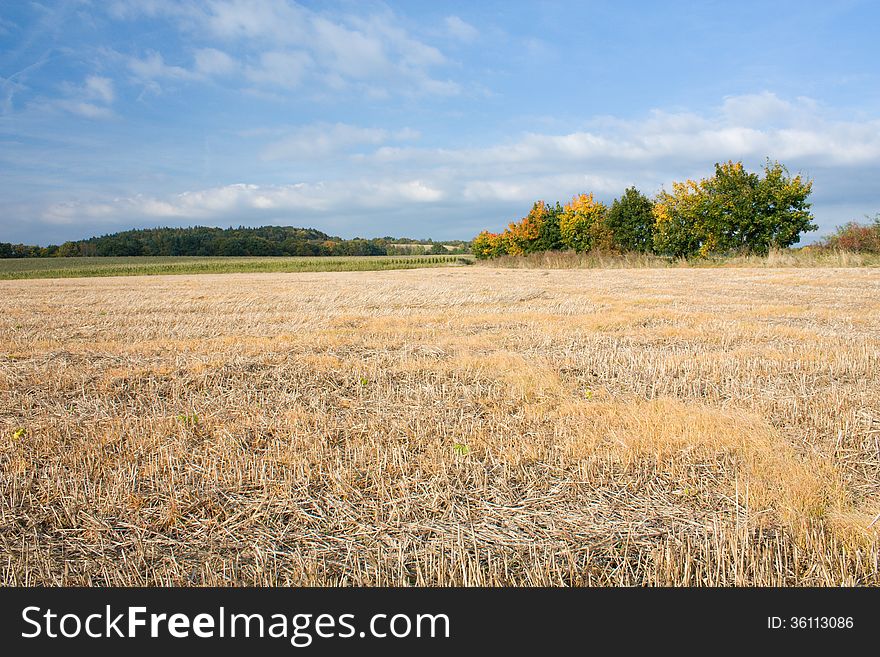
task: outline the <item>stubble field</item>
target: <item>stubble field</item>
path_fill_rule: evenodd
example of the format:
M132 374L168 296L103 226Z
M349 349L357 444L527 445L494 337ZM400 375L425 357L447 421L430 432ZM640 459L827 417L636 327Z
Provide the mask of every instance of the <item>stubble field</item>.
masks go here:
M692 269L522 270L471 268L404 271L134 277L0 282L0 583L8 585L877 585L880 500L880 271L869 269Z

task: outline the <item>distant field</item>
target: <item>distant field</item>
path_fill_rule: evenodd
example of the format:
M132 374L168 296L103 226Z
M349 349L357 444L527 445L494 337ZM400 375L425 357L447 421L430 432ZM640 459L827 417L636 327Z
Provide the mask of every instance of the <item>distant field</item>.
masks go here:
M329 271L362 271L421 268L465 264L471 262L472 256L422 255L398 256L298 257L174 257L36 258L0 259L0 280L39 278L73 278L103 276L127 276L180 274L306 272Z
M880 488L880 271L866 268L542 270L453 267L437 270L0 281L0 585L880 585Z

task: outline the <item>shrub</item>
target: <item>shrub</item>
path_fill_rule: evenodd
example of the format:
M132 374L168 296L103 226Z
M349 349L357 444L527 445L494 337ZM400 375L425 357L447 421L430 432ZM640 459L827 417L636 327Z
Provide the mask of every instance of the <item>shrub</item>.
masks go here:
M834 234L827 237L822 244L824 247L862 253L880 253L880 213L869 224L863 224L853 221L842 226L838 226Z

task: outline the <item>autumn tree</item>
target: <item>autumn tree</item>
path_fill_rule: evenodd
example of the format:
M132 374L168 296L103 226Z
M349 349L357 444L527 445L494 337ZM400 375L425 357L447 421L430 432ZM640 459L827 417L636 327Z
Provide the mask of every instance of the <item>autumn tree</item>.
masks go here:
M511 222L505 232L507 240L507 252L511 255L520 255L535 252L542 228L548 214L548 205L543 201L536 201L528 215L518 222Z
M492 233L484 230L474 238L471 245L471 249L474 255L479 259L485 259L498 257L507 253L506 242L502 234Z
M811 192L812 182L803 180L800 176L791 177L781 164L766 162L763 176L746 171L741 162L729 162L715 165L715 176L697 181L689 180L683 183L673 183L673 193L661 191L654 206L654 248L660 253L677 257L704 256L729 253L752 253L764 255L772 248L784 248L799 242L801 232L816 229L807 199Z
M654 250L658 253L678 258L695 255L703 248L706 240L705 228L702 223L704 196L700 182L689 180L685 182L673 182L671 194L664 190L658 194L652 210L654 217Z
M608 250L613 248L613 235L606 222L606 215L607 209L605 205L595 200L592 193L575 196L572 201L564 206L559 217L560 234L563 245L578 252L584 252L593 249Z

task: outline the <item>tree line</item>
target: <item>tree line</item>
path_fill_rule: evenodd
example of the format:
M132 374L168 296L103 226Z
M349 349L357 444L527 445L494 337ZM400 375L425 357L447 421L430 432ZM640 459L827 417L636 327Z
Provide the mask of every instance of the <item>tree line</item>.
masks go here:
M399 255L414 252L413 245L421 245L423 253L453 254L466 252L469 244L461 241L441 242L396 238L389 236L371 239L356 238L347 240L329 235L316 229L281 226L222 228L196 226L183 228L162 228L131 230L45 247L0 242L0 258L45 257L178 256L354 256Z
M792 177L781 163L768 161L763 168L763 175L747 171L741 162L730 161L715 165L715 175L697 181L673 182L671 193L663 190L652 200L632 186L608 206L596 200L592 193L580 194L564 205L537 201L525 218L512 223L501 233L482 232L472 241L472 252L481 259L556 250L638 252L685 258L748 253L762 255L774 248L786 248L798 242L802 233L816 229L808 200L813 182L796 175Z

